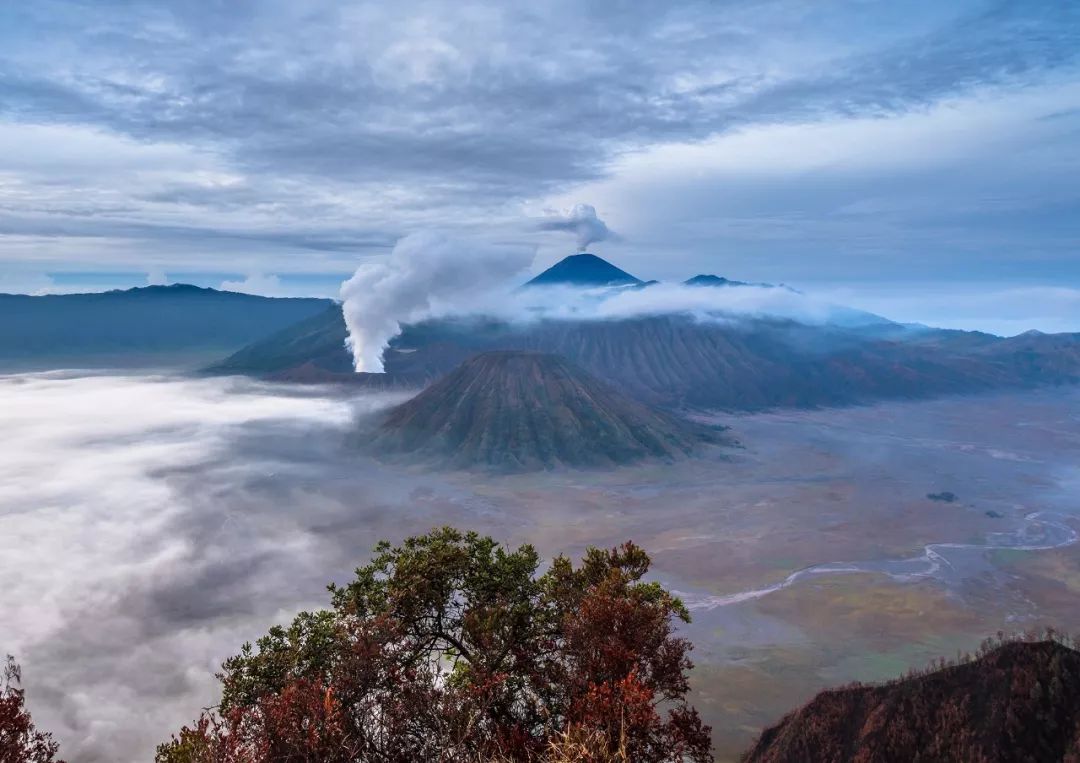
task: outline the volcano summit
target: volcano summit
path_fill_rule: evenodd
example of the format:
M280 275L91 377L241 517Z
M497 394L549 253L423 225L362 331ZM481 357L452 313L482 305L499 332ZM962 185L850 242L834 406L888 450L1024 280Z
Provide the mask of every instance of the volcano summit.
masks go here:
M371 444L382 453L407 453L453 468L490 468L501 471L526 471L559 467L608 467L649 458L672 459L690 454L703 443L720 439L716 430L679 419L627 397L557 355L519 351L495 351L477 355L409 401L391 410L384 418Z
M644 282L603 259L592 254L583 252L566 257L529 281L524 285L533 286L567 285L581 287L624 286L640 285Z

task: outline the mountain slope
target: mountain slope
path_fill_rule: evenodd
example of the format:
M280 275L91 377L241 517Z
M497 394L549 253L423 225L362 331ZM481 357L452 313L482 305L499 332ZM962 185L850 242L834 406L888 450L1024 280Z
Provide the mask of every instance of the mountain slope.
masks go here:
M0 294L0 363L5 367L24 364L49 366L53 362L93 362L100 358L137 364L140 358L166 358L196 351L230 351L327 309L331 301L319 299L280 299L181 285L147 287L101 293L39 296Z
M860 686L823 692L763 734L744 758L744 763L891 763L895 761L932 761L942 763L966 763L976 761L1050 763L1054 761L1080 761L1080 653L1053 641L1008 643L971 662L879 686Z
M524 286L566 285L587 287L641 285L642 281L593 254L581 253L565 258L527 282Z
M647 458L673 459L690 453L704 441L718 438L715 431L670 416L624 396L560 357L538 352L488 352L471 358L411 400L391 410L382 421L370 447L379 452L411 454L455 468L482 467L513 471L553 468L559 466L586 467L614 466Z
M1033 351L1036 359L1046 354L1055 359L1038 366L1030 354L991 350L956 352L951 348L896 339L877 339L876 331L805 325L789 321L757 319L734 322L702 322L679 314L611 321L550 320L518 326L489 321L436 322L406 327L385 355L387 371L403 377L428 378L444 373L472 353L494 349L520 349L558 354L637 398L655 405L733 410L834 405L882 399L969 393L1042 384L1080 381L1080 357L1074 361L1057 343L1043 351ZM1080 352L1080 335L1055 340Z
M737 410L834 405L893 398L916 398L1080 382L1080 334L1028 335L1006 339L978 333L913 328L892 324L846 327L805 325L783 320L747 319L736 322L703 322L677 314L604 321L549 320L517 325L489 319L441 320L409 325L391 343L384 356L386 370L399 382L421 385L441 376L472 355L489 350L525 350L558 354L631 395L655 405ZM345 329L339 310L322 314L307 346L307 329L284 333L298 339L278 351L276 340L253 346L218 365L217 370L292 378L300 366L309 380L356 381L344 343Z
M265 375L278 375L303 367L328 374L344 374L353 372L353 362L346 348L347 332L340 305L332 304L325 310L248 345L207 369L210 373L239 373Z

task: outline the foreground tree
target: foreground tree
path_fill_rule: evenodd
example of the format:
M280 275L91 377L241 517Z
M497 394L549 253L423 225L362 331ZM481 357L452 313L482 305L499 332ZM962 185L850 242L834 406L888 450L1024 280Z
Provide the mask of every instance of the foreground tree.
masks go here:
M684 605L658 584L641 582L651 563L644 551L630 543L611 550L590 549L578 567L560 555L541 576L539 557L530 545L510 551L487 537L444 528L395 546L377 545L374 559L346 587L331 586L332 609L299 615L288 628L277 627L222 666L222 703L158 748L158 763L397 761L531 761L575 759L590 761L711 761L709 731L687 700L690 643L674 634L676 620L690 621Z
M64 763L56 759L58 745L48 733L38 731L24 705L24 690L20 687L21 675L19 667L12 656L8 655L3 666L0 682L0 763Z

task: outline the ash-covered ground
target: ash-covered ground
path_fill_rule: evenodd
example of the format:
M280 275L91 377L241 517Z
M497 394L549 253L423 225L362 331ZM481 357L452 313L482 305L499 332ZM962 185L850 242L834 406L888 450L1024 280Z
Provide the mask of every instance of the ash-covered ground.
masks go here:
M217 698L213 673L221 659L297 611L325 603L325 583L346 580L379 538L395 541L442 523L477 529L510 543L532 542L546 556L632 539L651 551L657 577L682 593L696 616L687 631L696 644L695 701L714 729L720 759L734 759L759 729L825 685L889 677L976 644L986 634L1040 625L1080 629L1080 415L1080 392L1076 389L721 418L742 444L672 464L654 463L602 472L565 471L509 477L376 463L347 444L358 419L404 398L401 394L365 395L328 388L273 386L235 379L59 374L0 376L4 434L0 447L0 649L15 654L24 666L30 708L41 727L55 731L69 760L148 761L155 745Z

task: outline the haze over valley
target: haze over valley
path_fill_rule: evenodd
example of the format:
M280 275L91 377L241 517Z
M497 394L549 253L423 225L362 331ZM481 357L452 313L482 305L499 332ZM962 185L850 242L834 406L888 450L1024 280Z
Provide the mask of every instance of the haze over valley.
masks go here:
M346 301L264 299L186 286L154 287L94 295L10 298L0 309L47 316L36 340L21 332L9 337L0 391L7 427L0 477L3 577L8 580L5 637L36 678L27 695L37 720L79 761L147 760L166 733L215 700L214 674L235 646L319 603L326 582L344 582L380 538L399 539L439 526L478 527L509 544L532 543L544 556L613 547L630 537L652 554L651 578L676 591L693 616L680 630L695 644L692 698L708 726L717 760L737 760L764 728L819 690L846 682L888 679L942 655L973 649L988 634L1045 626L1075 629L1080 529L1080 337L1035 333L1012 338L903 324L778 286L703 275L675 285L642 281L594 254L573 254L525 284L505 279L416 292L450 244L428 238L394 251L385 271L356 277L383 281L382 314L353 301L357 280L345 286ZM83 333L74 356L57 340L74 314ZM375 342L380 370L362 370ZM56 367L48 371L20 371L29 362Z
M344 580L379 538L398 538L442 524L480 528L509 543L532 542L545 554L634 539L652 552L655 576L679 591L695 617L687 632L695 644L694 699L713 731L719 760L736 759L759 729L820 689L853 679L878 680L977 644L986 634L1047 623L1074 629L1080 564L1076 492L1080 479L1080 398L1074 389L812 411L789 411L722 417L742 447L719 447L697 458L600 470L503 473L440 471L376 459L346 447L356 420L401 402L406 394L220 379L51 373L3 377L0 386L8 426L0 485L7 649L20 655L34 681L27 695L39 724L56 732L74 761L146 760L163 735L214 699L212 672L241 643L321 600L325 583ZM951 504L926 498L942 490L956 493ZM785 585L793 572L815 569Z
M1077 763L1080 759L1080 76L1080 3L997 0L680 0L663 4L591 2L44 0L0 6L0 674L0 763L894 763Z

